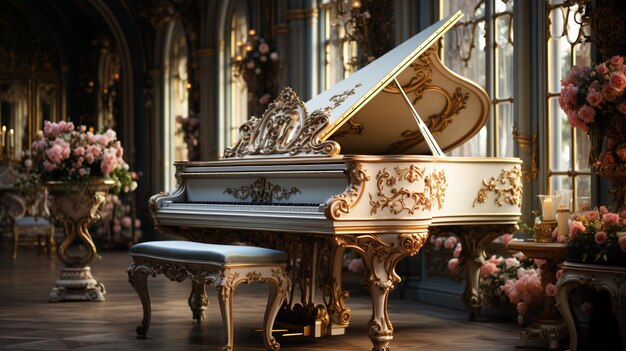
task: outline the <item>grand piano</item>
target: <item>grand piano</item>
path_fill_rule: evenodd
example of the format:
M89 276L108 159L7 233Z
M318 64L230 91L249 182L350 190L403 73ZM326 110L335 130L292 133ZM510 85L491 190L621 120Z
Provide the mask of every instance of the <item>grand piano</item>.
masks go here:
M446 157L445 152L464 143L481 129L489 116L490 102L484 90L476 84L449 71L440 61L437 54L438 41L462 16L455 13L428 28L344 80L305 103L290 88L285 88L260 118L251 117L240 129L240 138L234 147L226 149L222 160L206 162L175 162L177 187L173 192L153 195L148 204L157 229L163 233L193 241L219 243L240 242L285 250L289 254L293 289L278 318L279 322L301 327L304 332L315 336L343 334L350 323L350 310L346 303L349 294L342 287L342 259L346 248L354 249L362 256L367 272L363 283L371 295L373 310L366 330L376 350L388 350L393 336L393 328L387 310L389 292L401 281L394 268L402 258L416 254L425 243L431 230L453 232L462 239L469 283L463 296L469 308L479 308L478 270L484 257L483 246L497 235L512 231L521 214L521 160L513 158ZM189 302L195 318L200 320L208 303L204 286L193 286Z

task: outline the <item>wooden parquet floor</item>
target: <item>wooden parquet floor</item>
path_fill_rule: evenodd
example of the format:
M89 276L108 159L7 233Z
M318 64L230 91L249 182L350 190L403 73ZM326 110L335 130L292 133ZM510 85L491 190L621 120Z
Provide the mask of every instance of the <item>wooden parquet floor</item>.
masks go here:
M140 301L128 281L126 270L131 261L128 252L104 252L91 265L95 277L106 286L105 302L77 302L47 303L48 295L59 275L62 264L56 259L50 260L44 256L36 257L34 250L21 250L16 261L11 260L7 249L0 253L0 350L113 350L220 350L223 338L220 314L214 289L209 289L210 306L203 324L193 323L187 303L190 282L175 283L162 276L149 279L153 316L147 339L136 339L135 328L141 320L142 312ZM469 322L464 311L446 309L412 301L393 300L388 303L390 316L395 328L394 339L391 345L393 350L514 350L521 327L510 322L481 319L477 322ZM309 337L278 337L282 350L371 350L371 345L364 329L371 312L369 297L362 292L357 292L347 301L352 311L352 323L345 336L327 336L316 339ZM263 350L261 334L253 330L261 324L267 289L264 285L240 285L235 296L235 350Z

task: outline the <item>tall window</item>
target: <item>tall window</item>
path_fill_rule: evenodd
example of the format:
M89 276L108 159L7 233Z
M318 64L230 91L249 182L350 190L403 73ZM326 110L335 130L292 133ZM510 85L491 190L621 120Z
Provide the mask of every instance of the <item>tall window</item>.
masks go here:
M239 127L248 120L248 92L246 84L243 78L237 75L237 71L231 64L231 68L229 78L230 119L227 123L229 132L226 140L226 146L232 146L239 136ZM240 61L245 54L246 49L244 46L248 35L247 8L246 1L235 1L235 6L230 23L230 39L229 43L230 51L230 63Z
M559 107L558 100L560 93L560 81L570 70L573 65L590 65L590 44L584 42L584 35L588 35L589 28L581 25L581 16L583 12L574 1L552 0L545 3L547 29L545 35L547 39L546 52L547 71L545 111L547 132L546 143L548 152L546 156L547 164L548 191L563 189L573 189L576 197L589 197L591 181L590 169L588 161L589 147L586 135L579 129L571 129L566 116Z
M174 176L175 171L172 165L174 161L187 159L187 149L183 139L183 134L179 131L181 126L177 119L188 117L189 112L188 99L188 47L183 28L179 21L170 24L166 42L164 76L164 112L163 129L164 135L163 140L165 153L164 158L165 189L170 190L174 188L176 181Z
M328 89L354 72L357 68L356 62L357 58L357 42L349 39L346 34L346 23L349 18L351 9L349 4L342 1L338 1L324 0L320 6L320 27L321 31L320 36L323 51L321 57L323 61L320 67L324 67L322 79L323 85L323 90Z
M443 59L446 66L463 76L472 80L483 86L490 96L492 103L492 115L486 126L473 138L450 153L455 156L485 156L506 157L515 155L512 134L514 122L513 95L514 78L513 63L514 59L513 36L513 0L453 0L449 1L441 1L442 17L460 9L464 12L464 19L444 36Z

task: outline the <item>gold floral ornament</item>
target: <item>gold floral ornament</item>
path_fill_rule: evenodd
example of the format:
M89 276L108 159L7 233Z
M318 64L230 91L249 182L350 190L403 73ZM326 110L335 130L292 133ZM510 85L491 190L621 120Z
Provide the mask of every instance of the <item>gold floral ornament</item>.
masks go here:
M225 149L224 158L243 157L253 155L287 154L294 155L301 153L323 154L331 156L338 155L340 148L339 144L333 141L322 141L319 136L329 123L329 110L317 110L310 114L307 111L306 106L290 87L285 87L275 101L271 103L261 118L252 117L240 127L240 138L234 147Z
M250 186L242 186L239 188L228 188L223 192L229 194L238 199L245 200L251 198L252 202L259 203L270 203L274 200L279 200L288 199L293 195L301 192L297 187L291 187L290 189L286 189L274 184L268 182L266 178L261 177Z
M412 165L406 168L394 167L395 176L390 173L386 168L381 169L376 177L378 191L375 195L370 193L371 215L376 214L380 210L387 208L392 214L398 214L405 211L412 215L416 211L423 210L431 210L434 202L440 210L445 200L445 193L447 189L447 183L444 171L434 171L425 177L425 168ZM404 187L396 187L401 182L415 183L424 180L424 192L412 191Z
M481 204L486 202L490 192L496 193L495 194L494 202L499 206L503 206L504 203L521 207L522 195L521 166L515 166L510 170L502 170L498 178L492 177L488 180L483 180L483 185L479 191L473 203L474 208L478 203Z

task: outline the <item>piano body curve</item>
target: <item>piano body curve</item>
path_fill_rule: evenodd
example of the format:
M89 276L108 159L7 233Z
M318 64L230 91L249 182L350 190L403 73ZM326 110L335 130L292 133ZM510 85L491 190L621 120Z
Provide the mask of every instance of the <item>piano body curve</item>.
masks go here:
M222 160L201 162L175 162L177 187L173 192L154 195L148 203L156 228L163 233L195 241L219 243L238 241L285 250L290 254L292 281L300 296L293 294L279 315L304 326L304 332L315 336L344 334L350 320L350 311L346 304L347 292L342 289L343 252L348 247L361 253L368 273L364 283L372 297L373 311L367 330L375 350L386 350L393 337L393 328L387 312L388 293L400 280L394 268L402 258L416 254L427 240L430 228L445 228L465 235L468 230L477 235L485 228L499 233L514 228L521 214L521 160L514 158L472 158L446 157L442 152L460 145L477 133L487 120L490 106L488 96L478 85L451 72L438 60L436 47L439 39L462 15L456 13L430 27L333 87L305 103L286 87L260 118L252 118L242 125L238 142L226 150ZM201 319L207 302L204 287L195 286L189 301L195 319ZM480 264L480 251L466 254ZM467 289L469 298L477 291L477 281L475 286ZM316 303L318 291L322 296L323 303Z

